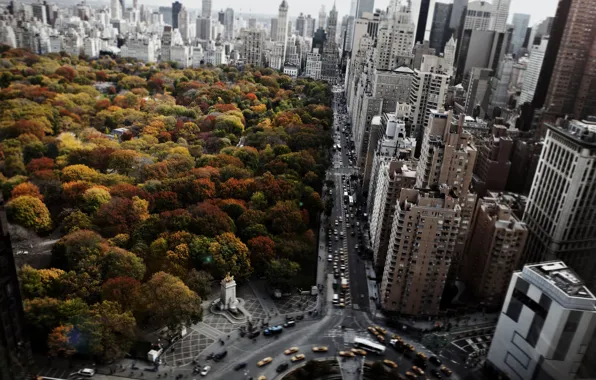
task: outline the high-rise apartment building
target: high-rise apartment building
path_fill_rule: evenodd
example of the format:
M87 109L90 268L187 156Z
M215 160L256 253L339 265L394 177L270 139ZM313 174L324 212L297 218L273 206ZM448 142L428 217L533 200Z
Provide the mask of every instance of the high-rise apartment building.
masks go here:
M479 199L472 220L469 238L462 264L461 276L476 301L490 308L497 308L501 306L507 292L511 275L517 268L527 237L528 231L525 225L514 214L511 208L499 193L488 193L487 197Z
M112 20L118 20L122 19L123 11L121 4L119 0L111 0L110 7ZM170 16L171 18L171 13Z
M492 5L493 9L491 16L491 19L489 29L497 32L502 33L506 32L507 28L507 21L509 13L510 4L511 0L494 0Z
M414 44L415 30L416 26L411 22L411 15L407 7L403 6L398 9L395 9L388 14L386 19L382 20L377 31L377 45L374 59L375 67L380 70L392 70L396 68L399 56L411 56L411 50Z
M339 50L336 42L337 28L337 20L338 14L334 3L334 5L330 12L327 21L327 25L326 34L327 38L323 47L322 58L321 79L330 82L336 82L338 74Z
M258 67L263 65L265 42L265 32L262 30L252 29L248 29L243 32L243 38L242 52L241 56L243 57L245 64L253 65Z
M184 6L183 5L178 14L178 28L181 36L184 42L187 42L190 38L190 21L189 17L190 17L188 12Z
M374 0L358 0L356 9L355 18L356 19L361 18L366 13L373 13L374 9Z
M158 9L163 18L163 22L168 25L172 25L172 7L159 7ZM112 6L112 18L115 18L113 14L114 10L113 9L114 7ZM117 2L117 0L112 0L112 4L113 6L114 2Z
M178 21L179 21L178 16L183 6L180 2L177 1L172 3L172 13L171 17L172 21L172 26L175 30L179 28Z
M529 197L524 219L531 233L524 254L524 262L534 262L556 258L564 261L580 275L590 287L596 285L596 195L596 122L572 120L559 126L547 124L548 129Z
M443 185L437 190L402 189L396 207L379 296L381 304L384 310L397 312L408 315L438 315L441 298L454 251L460 223L460 207L456 199L451 194L447 185Z
M276 40L277 42L278 24L278 19L276 18L272 18L270 22L270 40L275 42Z
M479 197L483 197L488 191L501 192L505 190L511 167L511 157L513 149L513 141L508 135L508 128L502 125L496 124L492 126L491 135L484 139L476 139L475 143L478 153L476 163L474 168L473 185L475 191Z
M316 21L309 13L306 17L305 22L305 37L312 38L314 34L315 30L315 25Z
M466 91L466 97L464 107L465 114L469 115L473 115L484 118L488 111L490 91L490 83L492 74L492 70L487 68L473 67L472 68L462 84Z
M218 22L223 25L224 25L225 22L224 21L225 14L223 10L220 10L218 13Z
M518 101L520 105L527 102L531 103L534 97L535 91L537 87L540 74L543 64L546 51L549 41L549 37L543 37L539 45L533 45L530 50L530 55L523 81L521 94Z
M561 261L551 261L524 266L522 271L513 274L488 354L487 363L498 373L510 378L525 379L564 379L568 380L594 378L582 375L585 367L594 367L589 358L594 356L593 345L594 333L596 326L596 299L583 282L581 278Z
M281 70L285 62L285 56L287 44L288 26L288 5L286 0L282 0L282 1L278 9L277 28L275 35L276 38L272 48L270 59L270 66L277 70Z
M212 16L212 0L202 0L201 16L205 18L211 18Z
M304 14L303 15L302 11L296 20L296 26L295 24L296 30L296 34L300 36L304 37L306 32L306 20Z
M449 82L451 78L450 72L451 68L445 66L444 58L432 56L424 56L420 70L415 70L414 80L410 92L410 104L412 105L411 118L414 129L414 135L419 143L422 141L423 135L429 121L431 110L436 110L443 107L447 93ZM417 157L420 148L417 145Z
M526 14L514 13L513 18L513 30L509 52L513 54L517 57L520 57L522 50L530 19L530 15Z
M547 115L556 116L571 115L578 120L590 115L596 115L596 51L596 12L594 12L594 2L590 0L561 0L555 18L543 66L544 74L540 76L539 83L550 73L550 81L543 105ZM555 60L551 72L549 60ZM554 51L555 46L559 48Z
M429 47L434 48L437 53L443 53L445 45L451 36L452 34L449 24L453 8L453 4L449 4L440 2L436 2L434 11L429 40Z
M325 6L323 5L322 4L318 15L317 29L321 29L325 30L326 26L326 20L327 14L325 10Z

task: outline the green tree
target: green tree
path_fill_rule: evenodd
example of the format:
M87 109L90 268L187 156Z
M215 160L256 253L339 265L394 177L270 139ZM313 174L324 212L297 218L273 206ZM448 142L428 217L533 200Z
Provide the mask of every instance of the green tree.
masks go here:
M109 190L103 186L101 187L92 187L86 190L83 194L84 205L84 209L90 213L95 213L102 205L107 203L111 200L111 196Z
M7 216L11 222L21 225L26 228L41 232L49 231L52 227L52 223L49 211L43 201L38 198L31 196L21 196L10 201L6 206Z
M266 279L270 286L281 289L283 291L291 291L292 280L300 271L300 265L297 263L284 258L279 260L271 260L268 264L265 273Z
M214 279L210 273L201 270L191 269L188 274L186 278L186 283L188 287L196 293L202 298L208 297L211 292L211 286Z
M89 230L93 228L93 225L91 219L88 215L83 212L79 210L74 210L76 211L71 212L68 216L64 218L62 226L62 231L67 234L79 230Z
M133 253L117 247L110 247L101 258L100 262L103 280L119 277L131 277L138 280L142 280L145 274L146 268L142 259L138 257Z

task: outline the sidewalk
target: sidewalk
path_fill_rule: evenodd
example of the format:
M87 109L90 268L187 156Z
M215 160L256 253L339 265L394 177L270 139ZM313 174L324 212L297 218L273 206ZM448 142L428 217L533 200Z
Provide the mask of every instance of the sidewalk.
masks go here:
M277 314L280 314L275 304L266 290L264 281L249 281L250 286L260 303L263 308L264 312L272 317Z

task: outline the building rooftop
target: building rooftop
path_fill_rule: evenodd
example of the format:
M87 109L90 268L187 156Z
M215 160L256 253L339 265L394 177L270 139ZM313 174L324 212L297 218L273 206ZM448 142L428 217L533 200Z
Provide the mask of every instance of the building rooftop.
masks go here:
M561 120L554 124L546 124L550 130L563 135L577 143L588 147L593 150L596 146L596 121L593 117L582 121L576 120Z
M582 279L562 261L552 261L524 266L522 273L524 278L531 282L558 302L563 306L572 309L596 310L596 298L585 285Z

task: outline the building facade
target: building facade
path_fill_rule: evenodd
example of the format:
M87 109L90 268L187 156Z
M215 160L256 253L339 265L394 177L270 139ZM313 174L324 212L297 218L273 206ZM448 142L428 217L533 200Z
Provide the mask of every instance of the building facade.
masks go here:
M578 376L578 372L587 364L584 359L594 335L596 324L596 298L585 286L581 278L561 261L552 261L524 266L522 271L513 273L486 362L499 373L515 379L575 379L588 377Z
M568 124L559 126L548 124L548 129L529 197L524 220L528 226L530 233L524 254L524 262L535 262L557 258L564 261L572 268L591 286L596 285L596 209L596 132L596 122L570 120Z

